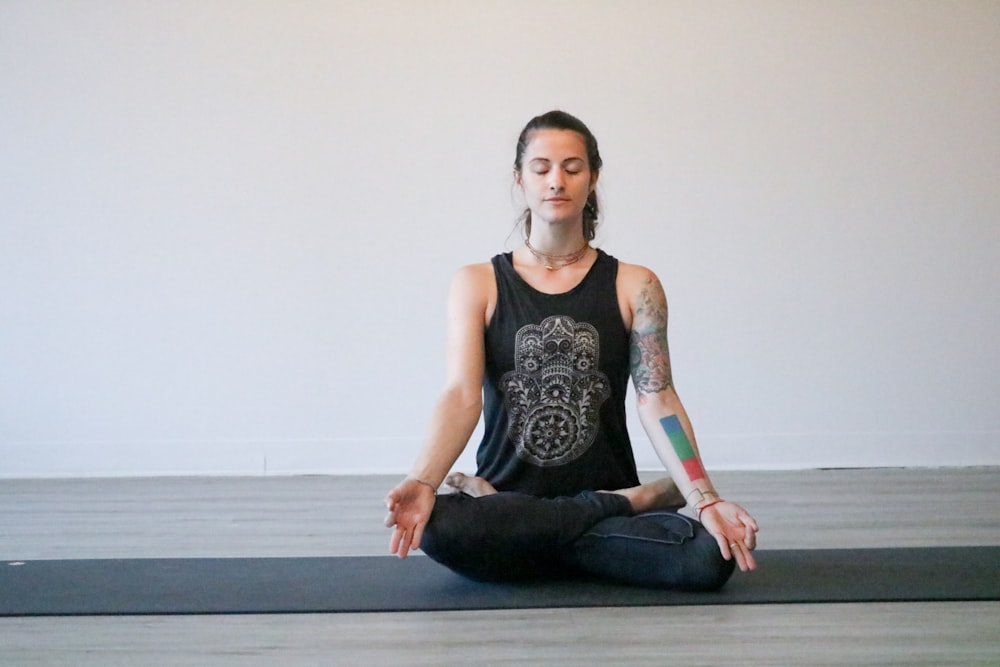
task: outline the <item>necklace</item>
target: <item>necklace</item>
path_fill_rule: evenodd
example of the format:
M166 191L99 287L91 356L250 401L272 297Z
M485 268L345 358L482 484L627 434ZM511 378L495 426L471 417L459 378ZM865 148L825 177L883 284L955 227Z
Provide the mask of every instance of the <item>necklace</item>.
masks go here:
M586 253L590 248L588 240L578 251L564 255L557 255L547 254L537 250L531 245L529 240L526 237L525 244L530 253L550 271L556 271L578 262Z

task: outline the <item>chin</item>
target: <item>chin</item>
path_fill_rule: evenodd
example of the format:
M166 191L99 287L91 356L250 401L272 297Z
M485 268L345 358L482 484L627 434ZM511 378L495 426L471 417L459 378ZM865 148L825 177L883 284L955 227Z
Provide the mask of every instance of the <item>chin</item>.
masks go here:
M575 224L582 224L582 211L574 214L568 213L565 215L535 215L533 212L533 218L547 224L554 225L563 226Z

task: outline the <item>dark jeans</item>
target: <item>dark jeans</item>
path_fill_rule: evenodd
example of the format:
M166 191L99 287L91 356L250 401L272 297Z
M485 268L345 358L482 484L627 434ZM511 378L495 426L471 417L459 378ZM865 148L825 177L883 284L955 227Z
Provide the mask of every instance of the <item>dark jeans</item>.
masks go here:
M723 560L716 541L698 521L668 510L633 515L627 498L616 494L584 492L574 497L545 499L510 491L476 498L463 494L439 495L421 542L421 549L432 559L470 578L488 581L521 580L586 574L630 584L681 590L717 590L727 581L736 563Z

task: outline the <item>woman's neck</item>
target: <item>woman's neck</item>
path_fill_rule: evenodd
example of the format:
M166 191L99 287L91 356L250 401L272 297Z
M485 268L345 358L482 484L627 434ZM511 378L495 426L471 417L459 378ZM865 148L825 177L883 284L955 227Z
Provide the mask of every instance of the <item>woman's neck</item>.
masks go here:
M525 244L536 252L553 256L564 256L578 252L588 244L583 235L581 225L574 225L572 229L559 227L552 225L533 225L529 237Z
M523 262L544 268L550 271L557 271L576 264L585 258L590 250L589 242L585 239L578 228L575 234L555 235L541 231L537 232L533 229L530 237L525 239Z

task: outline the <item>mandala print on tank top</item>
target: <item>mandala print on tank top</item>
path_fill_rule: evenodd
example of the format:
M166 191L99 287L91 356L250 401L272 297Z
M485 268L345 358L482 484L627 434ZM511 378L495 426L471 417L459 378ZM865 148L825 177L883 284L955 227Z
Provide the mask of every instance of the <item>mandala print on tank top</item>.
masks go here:
M597 370L599 357L599 336L596 328L587 323L578 323L568 316L551 316L536 324L526 325L517 332L515 340L515 370L504 374L501 385L509 417L508 436L515 445L518 456L524 460L542 467L565 464L581 456L592 444L597 433L600 407L610 395L609 381L605 374Z

